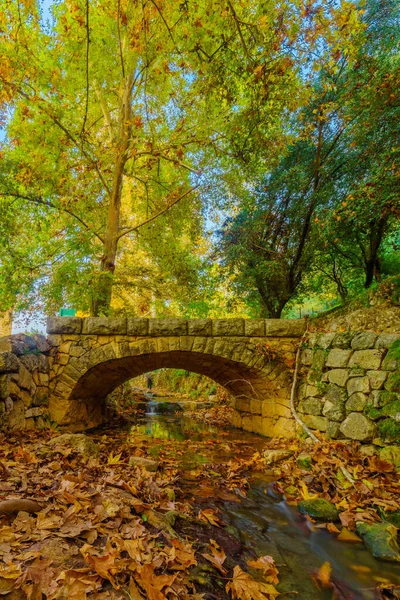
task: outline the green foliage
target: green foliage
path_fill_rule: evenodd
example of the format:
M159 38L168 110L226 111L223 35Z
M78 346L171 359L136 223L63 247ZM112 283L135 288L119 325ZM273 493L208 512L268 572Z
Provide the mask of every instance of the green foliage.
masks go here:
M379 436L384 442L400 444L400 423L390 418L388 418L383 420L378 423L378 428Z

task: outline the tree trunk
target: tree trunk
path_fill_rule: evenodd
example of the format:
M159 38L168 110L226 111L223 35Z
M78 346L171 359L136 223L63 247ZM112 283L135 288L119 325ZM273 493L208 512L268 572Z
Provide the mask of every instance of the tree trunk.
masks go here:
M128 159L128 153L131 135L131 99L133 79L130 75L126 80L123 99L121 104L119 147L113 173L113 182L108 209L107 220L104 238L104 251L101 261L100 274L94 290L92 305L92 316L109 315L112 296L113 278L116 262L120 229L120 222L121 202L124 172L125 165Z

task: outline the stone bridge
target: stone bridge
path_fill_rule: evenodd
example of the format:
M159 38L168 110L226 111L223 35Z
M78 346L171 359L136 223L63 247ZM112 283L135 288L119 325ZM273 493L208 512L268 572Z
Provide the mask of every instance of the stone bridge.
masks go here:
M288 406L292 376L288 367L293 363L298 342L305 329L305 322L301 320L190 319L100 318L50 317L47 323L47 341L50 345L49 392L49 411L52 419L62 426L76 431L96 426L104 420L106 396L123 382L147 372L162 368L179 368L207 376L225 388L232 394L236 411L234 425L266 435L293 434L294 426Z

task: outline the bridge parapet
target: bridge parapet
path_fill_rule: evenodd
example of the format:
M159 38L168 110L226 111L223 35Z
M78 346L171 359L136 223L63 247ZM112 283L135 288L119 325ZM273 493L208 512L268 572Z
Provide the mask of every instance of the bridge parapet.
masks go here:
M295 338L300 337L305 333L306 323L304 319L247 319L239 318L217 319L154 318L106 317L89 317L85 318L71 317L49 317L47 324L47 334L101 335L156 336L208 336L223 337L227 336L242 337L286 337Z

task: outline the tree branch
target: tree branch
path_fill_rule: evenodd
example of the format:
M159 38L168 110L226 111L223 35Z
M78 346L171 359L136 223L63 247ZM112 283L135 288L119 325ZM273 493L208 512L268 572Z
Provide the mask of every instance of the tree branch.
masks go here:
M96 232L81 218L73 212L67 208L58 206L49 201L45 200L41 198L34 198L27 196L11 192L0 192L0 196L7 197L12 197L17 199L21 199L33 203L37 205L42 205L68 214L74 218L83 225L86 229L92 233L103 243L105 242L102 237Z
M118 236L118 240L130 233L131 233L148 224L160 216L164 214L179 202L192 192L199 187L198 185L192 187L166 207L148 219L141 223L124 231Z
M89 50L90 40L89 17L89 0L86 0L86 101L85 112L82 126L81 131L81 136L83 135L85 128L87 119L89 102Z

